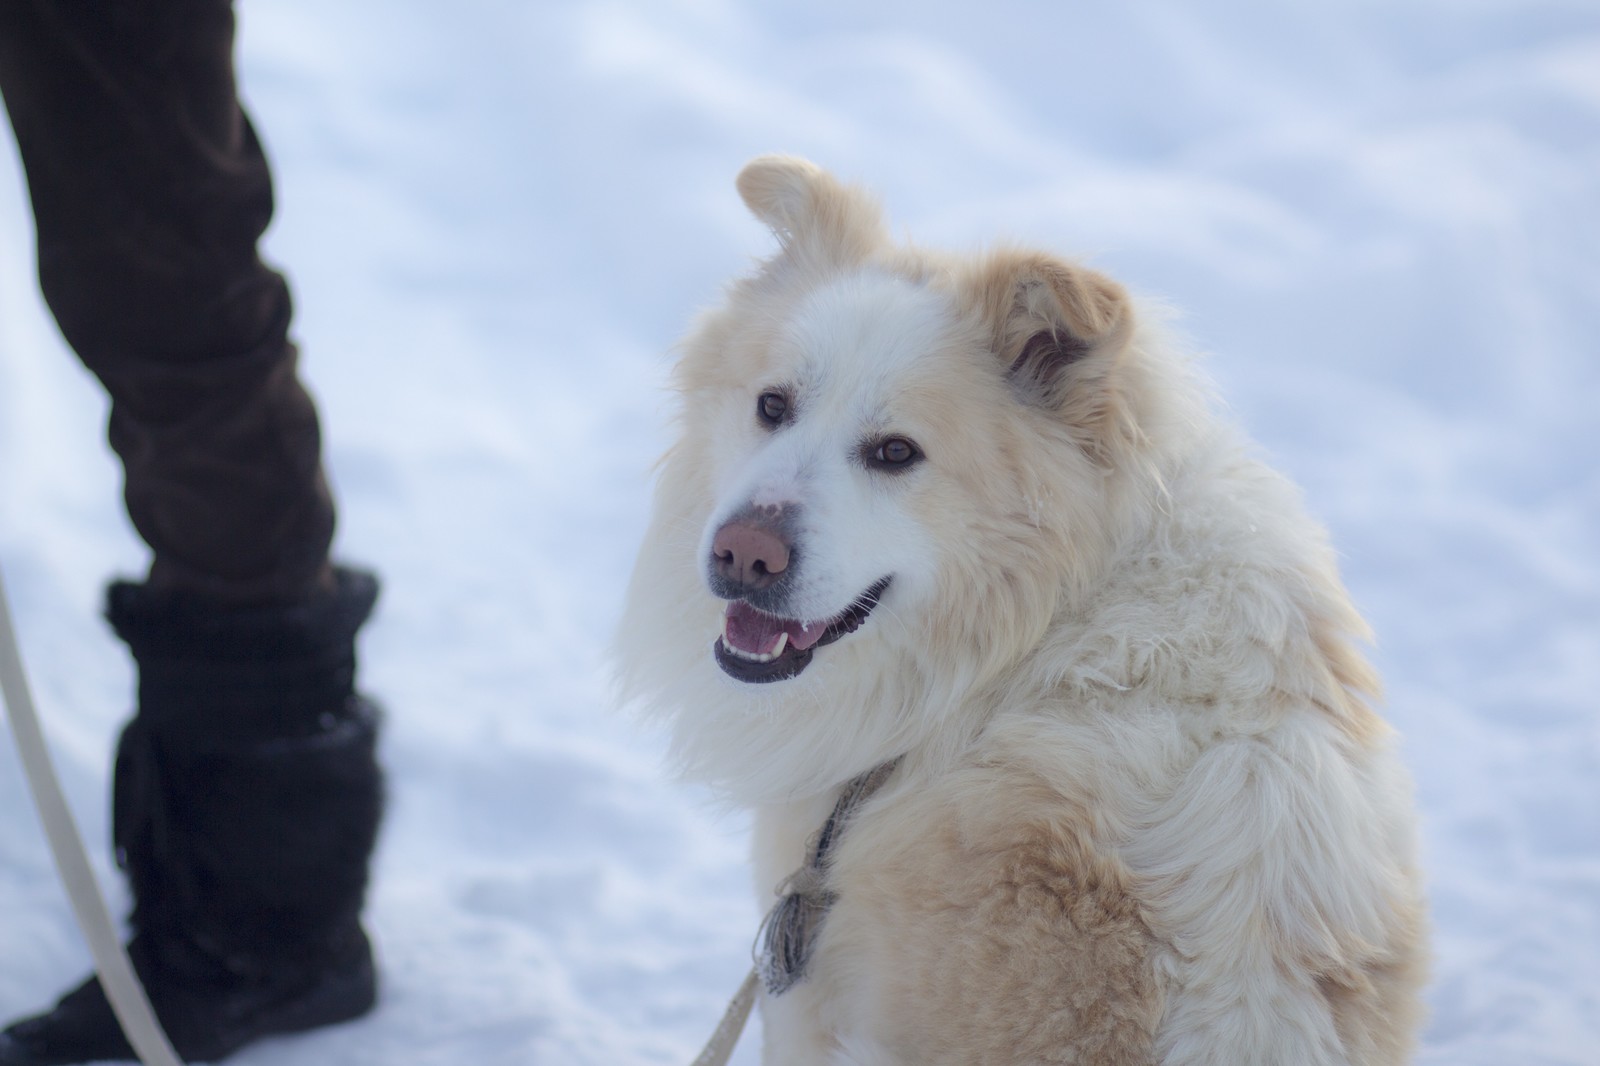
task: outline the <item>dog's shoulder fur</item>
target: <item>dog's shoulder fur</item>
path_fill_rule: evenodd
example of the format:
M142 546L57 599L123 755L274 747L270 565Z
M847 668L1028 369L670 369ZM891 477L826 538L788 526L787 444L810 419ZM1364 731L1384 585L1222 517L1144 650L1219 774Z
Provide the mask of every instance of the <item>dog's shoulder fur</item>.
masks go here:
M1012 248L958 259L889 243L872 200L805 161L770 156L750 164L737 183L749 207L777 233L783 249L696 326L678 368L682 437L663 463L654 519L638 564L618 647L624 688L668 717L682 766L756 810L755 869L764 896L796 868L844 781L888 758L904 758L892 781L853 818L831 863L829 886L836 894L805 982L764 1002L768 1063L1398 1063L1407 1059L1419 1019L1426 937L1408 783L1375 705L1379 682L1358 648L1368 632L1341 585L1330 546L1293 489L1223 418L1178 345L1109 278L1051 256ZM720 677L706 652L722 607L702 582L703 531L744 491L742 451L769 447L743 413L764 384L782 380L836 412L843 396L871 394L873 417L920 433L930 470L845 490L873 517L855 550L900 568L878 615L791 681L751 687ZM870 540L874 530L913 546L898 554Z

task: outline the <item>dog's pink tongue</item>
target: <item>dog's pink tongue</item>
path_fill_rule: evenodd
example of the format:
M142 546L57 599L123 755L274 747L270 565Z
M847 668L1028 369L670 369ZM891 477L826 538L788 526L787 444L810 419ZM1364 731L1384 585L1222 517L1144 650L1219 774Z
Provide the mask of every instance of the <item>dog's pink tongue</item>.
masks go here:
M766 614L740 601L735 601L728 606L726 613L725 639L737 650L752 655L772 654L778 645L780 634L788 634L788 644L798 650L805 650L816 644L826 630L826 622L807 624Z

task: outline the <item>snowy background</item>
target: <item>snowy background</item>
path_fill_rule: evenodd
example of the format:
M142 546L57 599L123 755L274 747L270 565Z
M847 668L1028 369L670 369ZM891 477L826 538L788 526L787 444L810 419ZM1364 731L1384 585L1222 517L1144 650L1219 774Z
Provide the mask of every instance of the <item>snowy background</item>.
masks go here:
M1591 0L1450 0L1076 4L678 0L524 4L508 0L254 0L241 11L241 80L279 176L279 215L266 249L295 285L307 375L323 406L330 468L342 501L341 555L379 568L387 594L363 641L365 685L387 704L393 793L371 913L388 977L382 1009L350 1028L247 1050L238 1066L687 1063L745 970L757 916L746 885L743 824L664 776L659 743L610 706L604 652L645 513L649 464L664 445L663 381L672 344L693 311L770 244L730 184L746 158L772 149L801 153L880 192L895 230L958 249L1010 237L1076 255L1178 308L1234 409L1333 529L1354 595L1377 628L1390 708L1418 783L1437 937L1425 1064L1600 1064L1600 95L1600 7ZM59 341L34 292L28 213L14 152L0 140L0 550L34 683L71 800L120 907L105 851L108 751L129 703L130 667L97 615L103 580L145 565L119 506L119 474L103 444L104 400ZM41 1008L88 966L39 834L9 738L0 738L0 1017Z

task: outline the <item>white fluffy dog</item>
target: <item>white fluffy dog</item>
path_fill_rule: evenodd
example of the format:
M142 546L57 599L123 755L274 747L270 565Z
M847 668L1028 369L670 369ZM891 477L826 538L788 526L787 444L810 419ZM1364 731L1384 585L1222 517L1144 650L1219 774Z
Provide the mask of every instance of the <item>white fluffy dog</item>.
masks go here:
M739 174L738 191L782 247L692 329L676 373L680 438L666 457L618 642L624 691L669 720L683 770L755 811L755 871L766 908L763 1010L767 1064L1389 1064L1407 1059L1419 1020L1426 934L1409 783L1372 701L1378 680L1355 646L1367 630L1343 591L1327 541L1286 480L1259 462L1161 331L1140 317L1115 281L1042 253L1013 250L953 258L891 243L872 200L801 159L765 156Z

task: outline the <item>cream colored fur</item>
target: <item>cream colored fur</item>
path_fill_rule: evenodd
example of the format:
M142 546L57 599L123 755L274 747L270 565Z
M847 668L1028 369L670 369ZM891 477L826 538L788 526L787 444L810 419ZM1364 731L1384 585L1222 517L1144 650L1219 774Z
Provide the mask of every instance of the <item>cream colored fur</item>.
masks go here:
M677 369L679 440L665 458L617 647L624 691L669 722L682 770L756 812L754 876L765 909L850 778L897 754L906 761L851 825L834 857L829 885L837 894L806 979L781 997L763 996L766 1063L1390 1064L1407 1060L1419 1020L1426 933L1408 785L1389 730L1372 709L1378 682L1353 643L1368 634L1341 585L1323 530L1307 517L1296 492L1223 419L1175 344L1106 277L1047 255L1013 250L950 258L890 243L871 200L801 159L756 159L737 181L747 205L777 233L782 249L694 326ZM705 583L709 539L717 525L751 503L801 508L796 602L810 621L834 616L880 575L893 582L869 620L788 681L750 685L725 676L711 657L724 606ZM859 443L888 433L914 440L926 458L904 474L863 467ZM754 417L759 394L777 386L793 396L794 422L773 431Z

